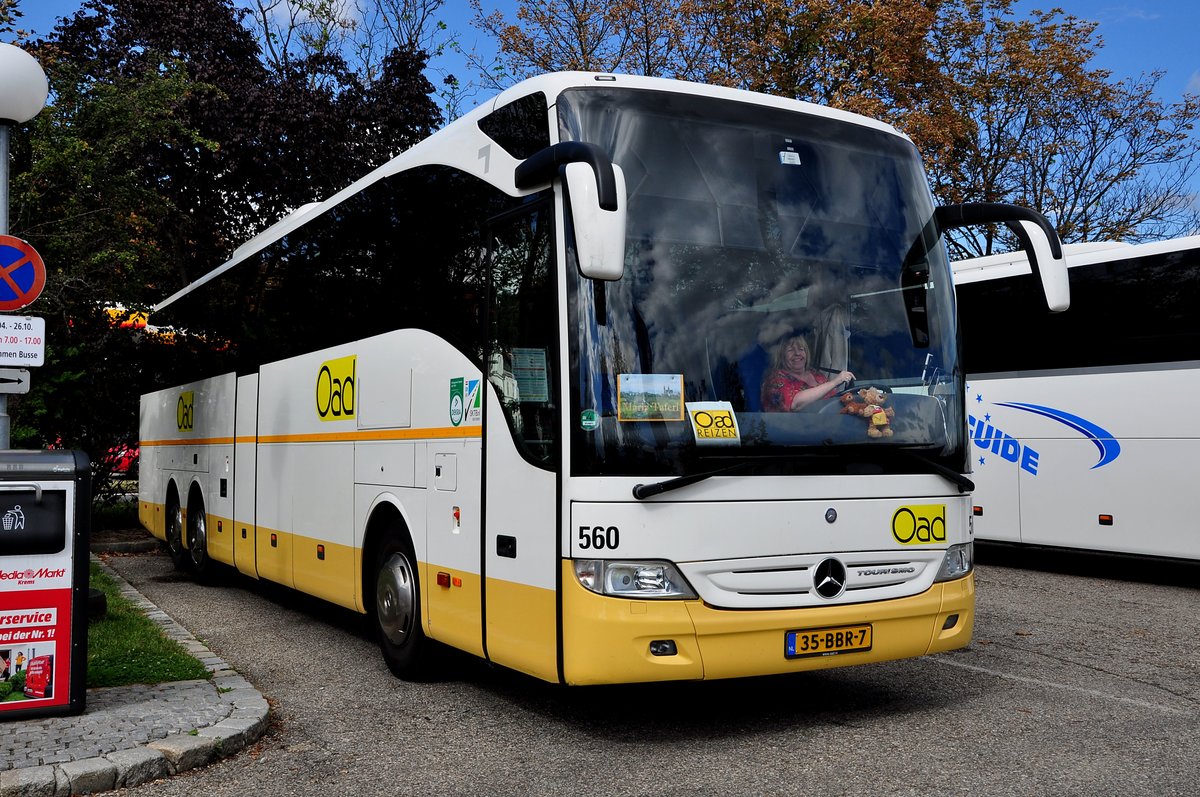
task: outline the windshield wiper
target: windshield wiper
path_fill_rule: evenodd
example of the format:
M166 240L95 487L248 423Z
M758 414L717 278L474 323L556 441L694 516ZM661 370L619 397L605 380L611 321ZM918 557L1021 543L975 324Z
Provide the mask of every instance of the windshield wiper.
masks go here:
M973 492L975 488L974 482L970 479L956 471L932 460L926 458L910 450L901 450L910 458L920 462L937 474L942 476L956 485L961 493Z
M728 474L752 464L757 464L784 459L791 460L821 455L794 455L776 456L741 460L731 465L713 470L689 474L655 483L635 485L632 491L633 496L640 501L660 494L682 488L708 479L714 476ZM955 484L961 493L973 492L976 486L972 480L952 469L909 450L900 450L909 458L919 462L931 471L945 478Z
M718 475L726 474L751 464L752 460L743 460L732 465L714 470L686 475L651 484L636 484L631 492L636 499L643 500L659 494L682 488Z

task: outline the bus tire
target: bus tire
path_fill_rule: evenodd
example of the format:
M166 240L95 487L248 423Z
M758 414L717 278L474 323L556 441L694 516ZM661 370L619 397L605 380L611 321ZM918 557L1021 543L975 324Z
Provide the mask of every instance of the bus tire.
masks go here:
M373 614L382 654L389 669L395 676L405 680L421 680L428 676L431 641L425 636L422 626L419 581L411 546L396 532L392 532L379 548L375 561L374 599Z
M186 553L188 560L187 567L198 579L210 576L214 568L214 564L208 554L207 547L207 519L203 500L199 493L194 491L189 501L189 510L187 516L186 528L188 547Z
M176 571L187 572L190 558L183 544L184 525L183 520L182 507L173 486L168 495L165 522L165 541L168 553Z

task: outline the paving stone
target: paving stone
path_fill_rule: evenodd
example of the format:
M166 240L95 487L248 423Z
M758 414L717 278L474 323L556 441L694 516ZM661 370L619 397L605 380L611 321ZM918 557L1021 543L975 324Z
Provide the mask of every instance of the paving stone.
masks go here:
M84 760L68 762L62 765L58 769L68 777L70 794L87 794L111 790L115 787L116 777L116 766L110 761L103 758L90 758Z
M171 766L172 773L176 773L207 764L217 757L217 753L215 740L209 737L197 736L185 735L175 735L150 743L149 747L161 751Z
M75 716L13 720L0 724L0 797L46 797L107 790L116 787L136 785L211 762L217 757L234 753L263 735L268 725L269 705L258 691L226 663L102 563L101 567L122 586L120 591L216 674L214 678L162 684L87 690L85 713Z
M119 750L107 755L106 758L113 763L117 770L116 779L116 787L133 786L170 775L170 766L162 752L148 747L138 747L127 750Z
M56 787L57 783L53 766L38 766L0 772L0 797L51 797L56 794Z

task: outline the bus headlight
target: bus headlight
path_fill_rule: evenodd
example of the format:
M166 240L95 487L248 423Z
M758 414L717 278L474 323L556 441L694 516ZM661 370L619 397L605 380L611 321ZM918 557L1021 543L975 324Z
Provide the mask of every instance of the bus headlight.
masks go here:
M940 569L936 577L935 582L947 581L963 577L973 571L973 543L969 542L952 546L947 550Z
M654 561L624 561L581 559L574 562L576 576L582 586L599 594L629 598L664 599L695 599L697 595L674 565L668 562Z

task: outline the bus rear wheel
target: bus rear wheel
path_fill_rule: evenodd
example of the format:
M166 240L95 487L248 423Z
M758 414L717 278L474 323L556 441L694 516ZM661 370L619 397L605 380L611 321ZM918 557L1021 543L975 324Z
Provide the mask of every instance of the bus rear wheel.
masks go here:
M376 558L374 600L374 616L381 649L385 661L393 674L405 680L422 680L428 673L430 640L426 638L422 627L419 582L412 550L395 536L391 536L380 549Z

